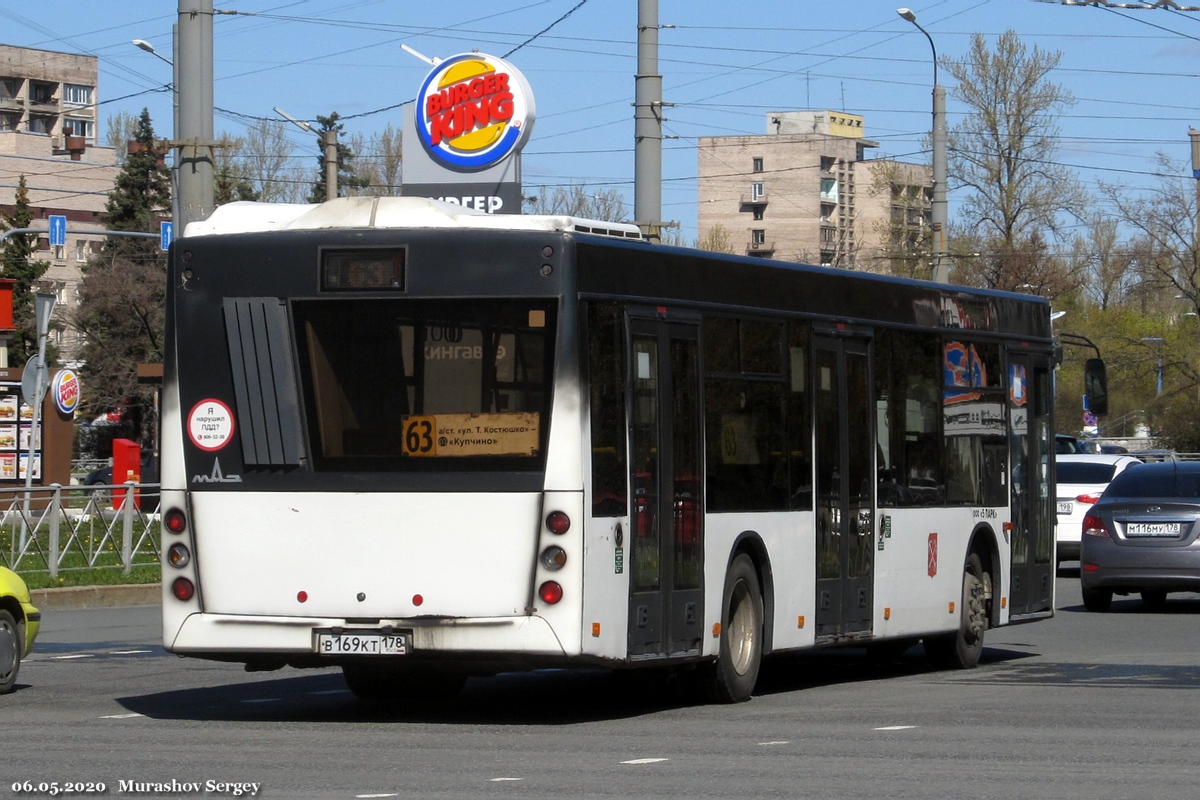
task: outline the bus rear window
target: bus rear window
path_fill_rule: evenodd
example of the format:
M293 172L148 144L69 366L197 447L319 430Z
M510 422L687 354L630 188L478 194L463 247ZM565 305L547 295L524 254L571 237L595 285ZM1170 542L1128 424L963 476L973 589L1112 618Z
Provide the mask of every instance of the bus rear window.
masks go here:
M478 301L447 300L343 300L295 301L293 311L310 442L315 470L526 470L540 468L547 430L553 356L554 308L552 302L506 299Z

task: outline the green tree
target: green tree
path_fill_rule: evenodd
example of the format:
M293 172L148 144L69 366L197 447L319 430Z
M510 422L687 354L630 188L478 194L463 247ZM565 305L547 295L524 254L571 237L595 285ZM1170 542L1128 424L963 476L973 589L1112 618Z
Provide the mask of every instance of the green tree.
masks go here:
M321 203L327 199L325 176L325 144L326 136L329 131L334 131L339 135L337 147L338 177L338 196L353 196L369 184L369 180L356 174L352 162L355 157L353 150L341 140L343 125L339 121L338 112L333 112L328 116L316 116L320 127L318 131L318 169L308 197L310 203Z
M87 389L83 403L90 414L120 409L138 427L144 441L149 441L152 430L141 424L152 408L150 391L137 383L137 364L162 361L165 324L166 260L157 239L110 235L97 255L86 265L75 324L84 336L81 376ZM106 227L116 231L154 232L171 205L169 173L163 162L163 150L155 141L149 113L143 109L123 167L108 198L104 220Z
M49 267L48 262L31 259L35 252L32 234L13 234L5 240L3 259L3 277L15 281L13 288L13 321L16 332L10 339L8 347L10 365L21 366L38 351L33 292L37 282ZM21 175L18 182L13 210L0 220L0 230L13 230L31 227L32 216L29 201L26 177ZM52 361L52 353L48 350L47 361Z

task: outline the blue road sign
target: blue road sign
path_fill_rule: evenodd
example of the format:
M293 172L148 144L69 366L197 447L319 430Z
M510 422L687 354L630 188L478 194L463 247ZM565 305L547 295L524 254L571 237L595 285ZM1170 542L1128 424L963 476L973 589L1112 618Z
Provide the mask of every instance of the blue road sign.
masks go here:
M160 249L164 251L168 250L173 239L173 222L165 221L160 223Z
M49 244L52 246L65 246L66 242L67 222L67 217L64 215L52 215L48 217L49 225Z

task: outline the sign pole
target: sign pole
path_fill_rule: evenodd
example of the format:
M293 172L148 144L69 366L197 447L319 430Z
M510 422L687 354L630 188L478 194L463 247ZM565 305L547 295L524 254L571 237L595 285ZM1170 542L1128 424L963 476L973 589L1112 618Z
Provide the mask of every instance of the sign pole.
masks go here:
M26 399L32 406L32 416L26 466L24 508L22 517L21 546L23 552L29 534L30 500L37 445L40 438L41 408L46 388L46 372L45 355L48 332L51 316L56 300L55 295L39 291L35 296L35 311L38 347L38 352L34 366L34 375L32 397L26 391ZM30 385L23 373L23 392ZM28 361L24 369L30 369Z

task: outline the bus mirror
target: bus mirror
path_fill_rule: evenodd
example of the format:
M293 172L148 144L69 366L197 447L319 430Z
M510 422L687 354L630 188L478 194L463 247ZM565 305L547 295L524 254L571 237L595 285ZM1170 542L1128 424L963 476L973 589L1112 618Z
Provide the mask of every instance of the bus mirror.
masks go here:
M1108 401L1106 367L1104 361L1099 358L1087 359L1085 366L1084 388L1090 413L1097 417L1105 416L1108 411Z

